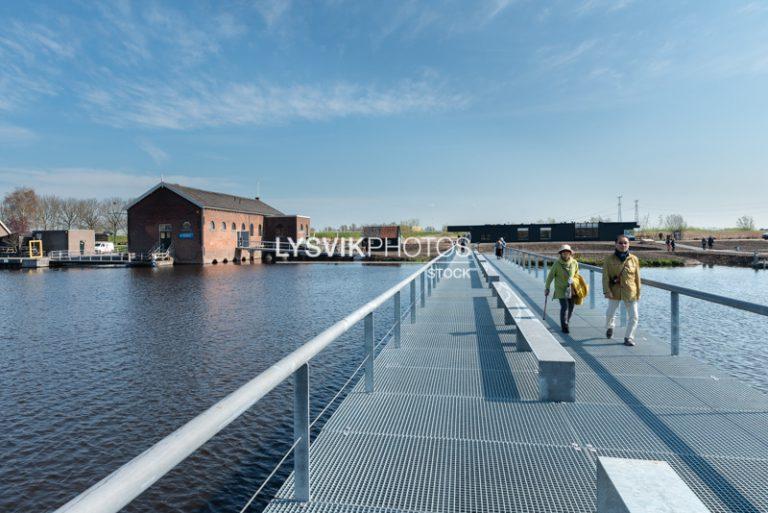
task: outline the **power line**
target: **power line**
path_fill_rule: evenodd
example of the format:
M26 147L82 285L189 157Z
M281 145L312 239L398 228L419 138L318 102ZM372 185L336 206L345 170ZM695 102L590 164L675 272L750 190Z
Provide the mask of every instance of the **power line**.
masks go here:
M617 220L618 222L622 222L622 195L618 195L618 213Z

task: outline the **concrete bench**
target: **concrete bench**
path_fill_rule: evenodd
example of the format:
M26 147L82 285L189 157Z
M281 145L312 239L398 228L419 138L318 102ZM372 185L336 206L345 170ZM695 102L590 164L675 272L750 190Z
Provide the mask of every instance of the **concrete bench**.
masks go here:
M660 512L711 513L708 509L667 462L663 461L641 460L599 457L597 468L597 513L655 513Z
M575 360L517 295L507 284L493 283L492 288L497 298L497 305L505 309L505 324L510 319L517 328L517 335L516 346L518 351L529 351L533 353L538 363L538 372L539 398L543 401L575 402Z
M495 282L500 282L500 276L496 270L496 269L491 266L491 264L486 261L486 262L481 263L481 268L486 279L489 283L489 287Z
M504 312L505 325L510 325L515 324L515 320L535 317L524 302L513 292L510 286L506 283L498 281L492 283L491 287L493 296L497 298L497 308L502 308Z

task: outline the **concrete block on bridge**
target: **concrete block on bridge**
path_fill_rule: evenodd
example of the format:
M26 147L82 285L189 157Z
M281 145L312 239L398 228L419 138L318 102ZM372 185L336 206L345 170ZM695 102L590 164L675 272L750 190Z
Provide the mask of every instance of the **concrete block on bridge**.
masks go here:
M599 457L597 471L597 513L711 513L708 509L667 462L663 461Z

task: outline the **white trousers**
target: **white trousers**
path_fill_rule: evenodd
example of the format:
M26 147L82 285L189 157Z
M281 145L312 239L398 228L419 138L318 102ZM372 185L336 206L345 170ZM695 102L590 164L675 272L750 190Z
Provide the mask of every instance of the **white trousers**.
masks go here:
M628 320L626 328L625 337L634 340L635 336L635 332L638 324L638 301L624 301L625 306L628 314ZM611 299L608 301L608 305L606 313L606 329L615 327L615 318L616 312L622 301Z

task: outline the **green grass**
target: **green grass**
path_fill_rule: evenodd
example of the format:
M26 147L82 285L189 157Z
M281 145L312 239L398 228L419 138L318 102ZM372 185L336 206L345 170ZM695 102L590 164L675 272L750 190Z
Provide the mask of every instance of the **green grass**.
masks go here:
M356 239L361 237L361 231L317 231L313 232L313 236L319 238L336 238L334 237L351 238Z

